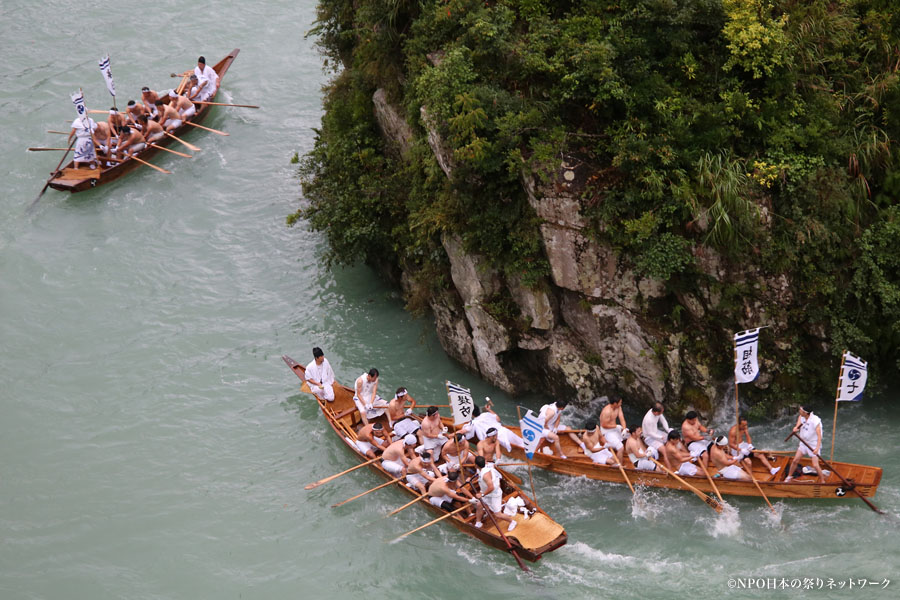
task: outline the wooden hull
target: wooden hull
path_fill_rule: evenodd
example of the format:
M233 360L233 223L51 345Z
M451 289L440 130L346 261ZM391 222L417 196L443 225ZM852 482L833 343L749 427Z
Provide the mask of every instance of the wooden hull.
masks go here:
M56 177L50 181L49 186L54 189L74 193L83 191L109 183L142 166L140 162L130 159L126 160L111 167L102 168L99 177L91 176L70 178ZM239 53L240 49L235 49L213 67L219 76L220 85L227 71ZM190 122L201 124L212 109L211 105L201 105ZM158 153L169 154L149 146L137 155L141 160L148 161ZM180 138L197 128L187 124L183 125L171 133ZM171 137L166 136L154 144L164 147L168 147L174 143L178 145ZM70 161L63 169L74 169L74 161ZM208 100L215 101L215 96Z
M567 536L563 528L552 520L545 512L539 509L529 520L523 520L522 515L516 515L517 528L506 536L520 558L535 562L545 553L557 549L566 543ZM324 402L314 396L329 424L359 463L368 460L349 440L356 440L354 425L359 422L359 414L353 402L353 390L335 383L335 402ZM473 518L464 517L462 512L444 520L461 531L501 551L511 551L503 538L487 519L482 528L475 528ZM517 494L528 497L510 481L506 475L503 479L504 498ZM289 357L283 356L285 363L304 381L304 367ZM420 500L418 504L438 517L447 512L425 500ZM368 466L387 480L395 479L376 462ZM395 486L414 498L420 496L417 492L398 482ZM300 390L309 393L309 389L304 382Z
M794 454L757 451L770 458L771 465L782 468L773 478L757 458L752 460L753 475L768 498L831 499L853 499L856 495L849 491L838 476L833 471L826 479L825 484L817 484L815 474L801 477L787 483L783 481ZM560 437L563 451L569 457L565 459L538 452L530 462L534 466L565 475L584 476L590 479L625 484L625 479L616 465L604 465L596 464L583 454L564 432ZM833 468L854 485L856 490L864 497L874 497L882 476L882 468L833 461L829 461ZM672 489L687 490L685 486L666 473L642 471L631 466L626 457L625 473L633 484ZM729 480L718 477L713 479L720 493L726 495L761 497L760 492L752 481ZM712 487L702 472L697 476L683 476L685 480L702 491L713 494ZM523 449L513 447L508 456L523 461L527 460ZM811 465L810 459L805 458L800 461L800 466ZM507 427L516 434L521 435L519 427ZM445 423L453 423L450 419L445 419Z

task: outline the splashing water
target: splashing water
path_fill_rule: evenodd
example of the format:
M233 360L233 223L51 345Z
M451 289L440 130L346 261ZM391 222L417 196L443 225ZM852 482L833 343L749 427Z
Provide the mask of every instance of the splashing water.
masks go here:
M739 512L736 508L727 502L723 502L723 512L718 514L711 524L710 534L714 537L733 537L737 535L740 530L741 524Z

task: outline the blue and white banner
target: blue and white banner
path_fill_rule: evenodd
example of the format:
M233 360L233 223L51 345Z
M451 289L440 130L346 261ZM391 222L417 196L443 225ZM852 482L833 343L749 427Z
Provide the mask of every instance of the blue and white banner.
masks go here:
M839 387L836 401L860 401L867 381L867 362L852 354L848 351L845 351L843 357L843 366L839 378Z
M114 83L110 68L110 59L108 53L105 58L102 58L99 62L99 67L106 83L107 88L110 94L114 97L116 96L115 86Z
M449 401L452 410L454 421L454 425L460 425L471 421L474 405L474 401L471 395L471 391L456 384L446 381Z
M72 101L80 118L84 119L87 115L83 93L80 89L79 91L75 92L70 95Z
M529 461L533 456L541 440L541 435L543 431L543 425L532 411L528 410L525 415L520 421L521 435L525 443L525 451Z
M755 329L739 332L734 335L735 353L735 383L746 383L754 381L757 377L759 373L759 369L757 356L759 331L760 327Z

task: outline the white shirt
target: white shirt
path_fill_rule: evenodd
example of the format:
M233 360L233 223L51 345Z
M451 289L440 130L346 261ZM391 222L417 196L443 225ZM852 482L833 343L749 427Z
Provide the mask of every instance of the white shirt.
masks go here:
M315 360L315 359L306 366L305 372L307 381L317 381L321 383L322 387L330 387L335 382L335 377L327 358L323 358L322 364L318 365Z
M798 433L799 436L814 450L816 449L818 441L817 429L821 424L821 419L812 413L811 412L808 418L801 417L800 419L802 423Z
M355 390L361 387L361 392L356 397L370 407L374 403L375 397L375 388L377 381L377 379L371 382L368 381L368 373L363 373L356 381Z
M561 411L557 408L555 403L542 406L539 413L539 422L543 425L544 429L555 433L559 428L561 420ZM549 423L547 423L548 416L552 414L552 416Z
M195 67L194 72L198 79L198 85L202 84L204 80L208 83L203 88L201 94L208 98L215 92L218 84L218 76L214 69L207 64L201 72L199 66Z
M487 430L493 427L500 430L501 425L497 416L489 412L482 412L479 416L474 418L471 423L478 440L482 440L485 439Z
M654 415L652 409L645 414L642 423L643 436L648 439L658 441L664 443L667 441L668 433L671 430L662 412L658 416ZM660 429L660 423L662 426Z
M75 131L75 134L78 139L90 139L92 131L96 130L97 124L93 119L89 117L85 120L89 123L87 125L83 119L79 117L72 122L72 127Z

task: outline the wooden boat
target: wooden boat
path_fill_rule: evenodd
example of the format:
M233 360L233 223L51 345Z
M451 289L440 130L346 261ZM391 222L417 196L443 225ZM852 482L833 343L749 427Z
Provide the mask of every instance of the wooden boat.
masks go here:
M49 186L54 189L74 193L93 188L111 182L143 165L137 161L129 158L109 167L103 167L93 170L85 168L76 169L73 161L69 162L58 174L49 181ZM240 49L235 49L212 67L218 73L220 85L227 71L239 53ZM210 104L203 104L198 108L196 113L189 121L200 124L208 115L212 108ZM147 161L160 151L156 148L149 146L137 154L138 158ZM196 128L186 123L170 133L180 138ZM166 147L176 141L167 136L154 143L159 146ZM215 95L209 101L215 101Z
M765 455L773 467L781 467L774 477L757 458L751 460L753 475L768 498L853 499L856 495L850 492L835 472L829 474L824 484L818 484L815 473L796 478L790 482L783 481L795 452L756 450L755 453ZM563 452L568 458L536 452L530 462L534 466L565 475L580 476L602 481L626 484L625 479L617 466L596 464L561 430L560 440ZM882 476L882 468L834 461L829 461L833 469L854 485L856 491L862 496L871 497L875 495ZM659 470L651 472L636 469L625 456L624 470L632 484L663 488L687 490L685 486L674 478ZM726 495L762 497L760 492L752 481L731 480L715 477L714 482L721 494ZM704 492L713 494L714 490L701 470L697 476L683 476L684 480ZM509 457L525 461L526 457L524 450L513 446ZM810 459L804 457L799 464L800 468L811 465ZM506 427L517 435L522 435L519 427ZM452 423L452 419L444 418L445 424ZM710 476L716 472L711 467Z
M458 529L492 547L505 551L514 551L520 558L535 562L544 554L560 547L566 543L567 537L564 528L553 520L539 507L526 521L521 513L514 517L518 524L512 533L503 532L512 545L511 549L488 518L480 529L474 526L474 515L464 516L465 510L445 519ZM361 422L359 413L353 401L354 391L347 387L334 383L335 398L334 402L325 402L314 396L325 418L358 462L365 462L369 459L358 450L353 443L356 439L356 426ZM525 494L509 480L511 475L502 471L503 502L516 495L527 498ZM305 368L287 356L282 356L284 361L303 382L301 391L311 393L304 379ZM423 499L418 504L437 516L446 515L446 511ZM390 481L395 478L381 467L380 460L368 466L373 470ZM397 481L395 486L413 497L419 497L418 492Z

